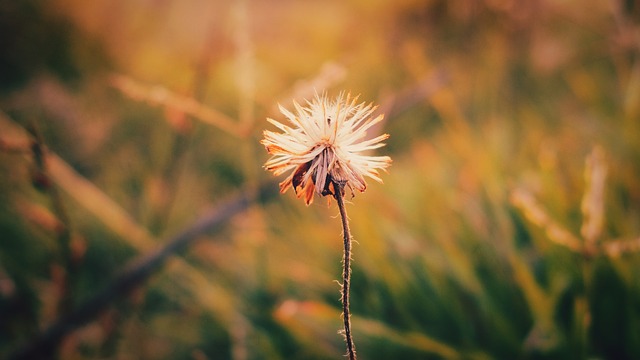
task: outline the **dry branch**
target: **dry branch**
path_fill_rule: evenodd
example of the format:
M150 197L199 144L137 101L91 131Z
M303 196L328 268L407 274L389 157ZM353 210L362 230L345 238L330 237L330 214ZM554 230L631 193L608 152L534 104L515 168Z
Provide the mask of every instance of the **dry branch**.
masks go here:
M255 201L265 201L275 193L275 185L268 182L255 191L244 191L206 212L191 225L164 242L166 245L135 260L127 265L123 271L106 287L48 327L29 342L14 352L8 359L35 359L50 358L55 352L57 347L66 335L97 317L103 311L117 299L126 295L144 282L155 272L159 271L167 259L185 248L202 234L217 230L234 216L244 211Z

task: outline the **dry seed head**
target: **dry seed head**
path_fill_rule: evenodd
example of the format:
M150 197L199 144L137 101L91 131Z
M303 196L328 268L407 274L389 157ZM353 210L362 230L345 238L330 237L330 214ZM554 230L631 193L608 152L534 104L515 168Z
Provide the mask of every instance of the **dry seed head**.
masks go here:
M272 171L276 176L290 171L289 176L279 184L282 193L293 187L297 197L303 197L307 206L313 201L314 193L322 195L336 195L333 182L363 192L366 188L365 176L380 182L379 170L385 170L391 163L390 157L365 155L369 151L386 145L381 142L388 138L388 133L369 139L365 139L369 129L383 119L383 115L371 117L375 108L372 104L356 103L358 98L340 93L335 100L329 100L326 94L317 95L303 106L294 101L295 112L291 112L280 106L280 110L290 124L284 124L272 119L266 119L283 132L279 133L265 129L264 138L261 142L272 156L264 166L268 171Z

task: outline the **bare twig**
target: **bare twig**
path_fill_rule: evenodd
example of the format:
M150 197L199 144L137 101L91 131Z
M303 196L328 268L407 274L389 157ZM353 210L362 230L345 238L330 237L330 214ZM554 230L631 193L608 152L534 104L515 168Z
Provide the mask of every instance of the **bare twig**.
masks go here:
M256 200L265 201L275 193L273 183L263 184L257 191L244 191L206 212L191 225L166 241L166 245L130 263L110 284L63 317L57 320L29 342L9 356L8 359L37 359L46 358L54 353L58 345L67 334L92 320L117 299L126 295L149 278L155 272L159 270L167 259L188 246L202 234L216 230L234 216L244 211Z
M58 305L58 309L61 314L65 313L72 307L72 287L76 264L73 258L71 247L71 242L72 236L69 217L65 206L57 186L51 179L48 167L48 159L47 150L41 133L35 124L31 124L26 128L31 136L31 152L35 166L32 172L32 181L34 186L43 192L49 197L54 215L59 221L61 225L57 233L57 237L60 254L60 260L64 275L61 280L61 297Z

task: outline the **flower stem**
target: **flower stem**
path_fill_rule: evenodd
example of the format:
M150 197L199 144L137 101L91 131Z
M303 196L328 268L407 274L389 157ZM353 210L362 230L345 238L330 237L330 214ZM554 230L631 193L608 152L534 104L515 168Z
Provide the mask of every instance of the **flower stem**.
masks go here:
M332 180L334 188L334 196L338 204L343 228L343 236L344 246L343 261L342 298L343 310L344 334L347 347L347 353L350 360L356 360L355 346L351 334L351 328L349 304L350 292L351 264L351 245L352 239L349 227L348 219L343 197L344 183L342 183Z

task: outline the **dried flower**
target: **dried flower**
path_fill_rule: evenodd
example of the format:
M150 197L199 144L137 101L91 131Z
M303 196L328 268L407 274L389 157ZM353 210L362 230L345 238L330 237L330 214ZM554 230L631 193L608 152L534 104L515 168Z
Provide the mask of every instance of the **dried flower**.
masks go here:
M347 187L363 192L366 188L365 175L381 183L378 170L387 168L392 160L387 156L370 156L363 153L386 145L382 141L389 138L387 133L368 140L364 140L368 130L383 119L383 114L374 118L369 117L376 108L372 104L356 103L358 97L352 97L341 92L335 100L330 101L325 94L318 95L304 107L294 101L295 114L280 106L280 110L293 126L285 125L272 119L267 120L284 132L282 133L264 130L264 138L261 142L272 156L263 166L277 176L293 169L292 173L279 185L282 194L292 186L298 198L304 196L305 203L309 205L313 200L314 192L323 195L335 195L334 182L340 185L342 191Z

